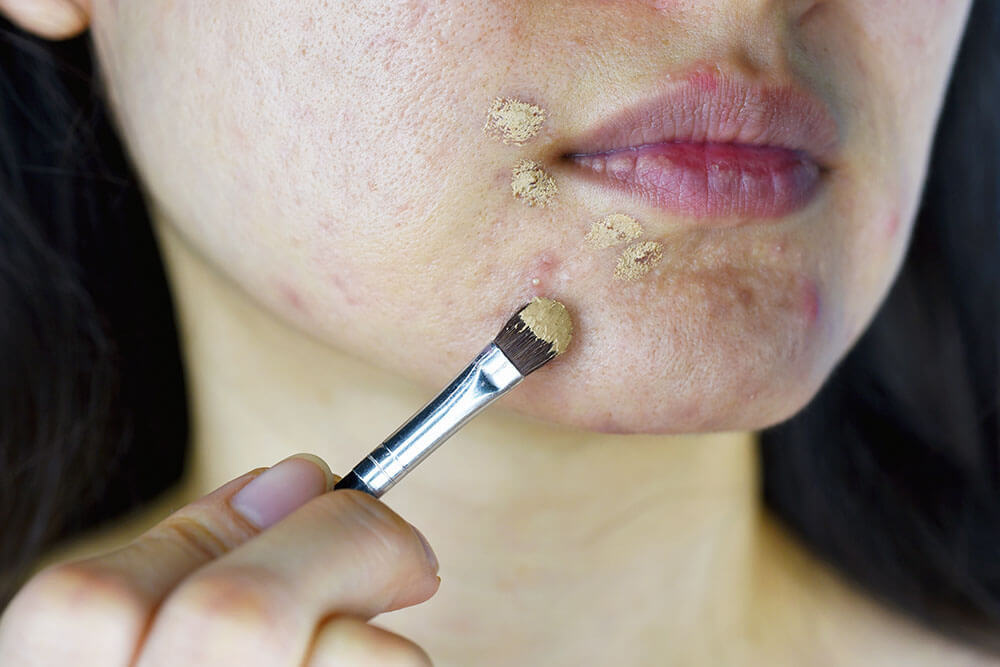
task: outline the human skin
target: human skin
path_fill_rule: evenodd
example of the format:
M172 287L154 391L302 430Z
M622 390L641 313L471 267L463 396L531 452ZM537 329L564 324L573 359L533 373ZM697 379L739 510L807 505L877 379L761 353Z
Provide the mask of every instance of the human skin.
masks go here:
M969 1L686 2L356 2L334 9L316 1L189 2L94 2L91 29L121 131L155 208L207 260L274 313L336 348L410 378L439 386L478 352L516 308L538 293L563 301L575 317L576 333L571 350L505 399L508 408L587 431L679 433L762 428L790 417L809 400L874 315L899 268L910 234L940 103ZM828 104L839 133L837 153L817 197L804 208L770 223L703 229L630 197L590 186L562 156L579 136L612 113L646 98L655 82L702 72L800 86ZM590 251L582 241L594 220L615 211L635 216L667 254L661 265L634 284L612 280L616 251ZM522 146L505 145L482 131L486 111L496 96L524 98L549 112L541 134ZM520 159L539 160L559 183L556 206L530 208L509 193L510 167Z
M872 317L905 252L938 108L968 2L685 2L359 3L329 11L317 3L175 3L93 3L91 27L119 123L149 196L178 306L194 416L189 501L250 466L280 459L290 447L353 463L386 433L389 416L414 408L488 341L513 309L537 292L560 299L572 309L578 330L570 350L503 399L507 406L545 422L490 409L397 488L390 498L427 535L442 564L442 589L424 604L378 618L446 664L800 664L805 654L836 664L972 664L966 653L916 629L837 580L771 526L761 511L750 432L795 413ZM587 185L560 156L604 116L643 98L657 80L714 72L756 81L796 81L824 99L837 121L840 143L820 195L807 208L776 222L696 232L684 220ZM351 541L324 521L298 521L296 530L237 546L225 558L255 558L274 570L291 559L316 564L288 587L320 593L341 578L365 584L363 573L327 567L331 551ZM614 282L615 249L600 254L583 246L590 223L610 212L628 212L669 257L637 283ZM481 132L485 111L496 96L516 96L541 105L550 113L541 134L521 147L505 145ZM509 195L508 169L520 159L539 160L559 182L557 206L531 209ZM296 616L301 599L280 594L277 617ZM99 634L72 616L70 629L90 639ZM209 613L201 620L225 625L227 613ZM247 622L239 646L260 634ZM690 437L629 435L710 431Z

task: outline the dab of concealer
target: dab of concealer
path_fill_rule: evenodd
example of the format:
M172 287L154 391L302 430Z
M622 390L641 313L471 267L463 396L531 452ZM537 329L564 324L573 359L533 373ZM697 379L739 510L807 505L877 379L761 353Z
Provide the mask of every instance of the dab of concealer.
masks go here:
M631 241L642 235L643 230L640 224L633 218L624 214L612 214L594 223L585 238L586 243L593 248L601 249Z
M506 144L522 145L532 138L537 135L546 117L545 111L538 106L526 103L519 100L508 98L496 98L487 113L487 119L483 131L502 140Z
M530 303L519 314L520 319L536 337L547 342L551 343L551 349L556 355L560 355L567 349L572 337L572 320L565 306L557 301L541 297L534 297Z
M511 188L515 197L523 201L530 206L545 206L549 204L558 190L552 177L544 171L539 163L529 160L521 160L513 169L512 173Z
M662 243L653 241L646 241L631 245L624 250L620 256L613 277L619 280L632 281L637 280L650 271L663 257Z

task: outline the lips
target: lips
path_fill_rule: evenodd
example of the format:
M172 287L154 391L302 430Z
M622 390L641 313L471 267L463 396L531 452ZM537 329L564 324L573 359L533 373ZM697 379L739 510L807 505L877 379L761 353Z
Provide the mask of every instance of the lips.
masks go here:
M646 203L675 214L700 218L780 218L801 208L815 197L836 154L839 128L824 103L794 85L752 85L717 72L698 71L679 81L668 81L662 94L621 112L574 141L564 156L578 175L598 185L630 193Z

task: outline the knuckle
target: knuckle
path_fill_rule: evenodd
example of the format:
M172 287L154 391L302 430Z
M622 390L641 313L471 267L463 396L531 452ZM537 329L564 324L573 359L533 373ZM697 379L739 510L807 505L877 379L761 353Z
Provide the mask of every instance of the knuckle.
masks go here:
M84 562L74 562L54 566L42 572L26 587L25 594L30 601L51 613L64 613L78 620L80 611L90 616L95 614L113 621L120 621L144 615L148 601L145 594L134 586L119 572Z
M105 656L126 655L144 626L151 603L146 594L132 585L121 573L103 567L98 563L74 562L52 566L41 572L28 582L11 602L4 619L3 646L16 643L31 649L36 655L59 655L71 645L80 657L98 650Z
M151 533L156 539L180 545L192 552L204 561L212 560L221 556L231 550L234 545L232 540L228 540L218 535L194 516L181 515L155 528Z
M161 614L164 623L169 624L172 631L184 635L187 641L194 643L211 642L225 636L252 634L270 637L279 642L290 633L300 607L293 602L291 590L275 574L261 567L241 566L228 566L223 568L208 568L197 573L180 586L165 602Z
M359 548L368 562L377 563L381 566L398 563L404 558L424 560L423 549L411 526L403 519L384 504L359 491L345 490L328 494L334 504L332 510L338 517L348 522L348 526Z

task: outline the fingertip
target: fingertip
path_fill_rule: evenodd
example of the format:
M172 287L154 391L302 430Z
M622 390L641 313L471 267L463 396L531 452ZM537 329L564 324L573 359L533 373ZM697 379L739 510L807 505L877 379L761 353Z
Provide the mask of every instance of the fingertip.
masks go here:
M88 9L78 0L0 0L0 14L4 15L11 21L23 29L45 39L54 40L62 40L77 36L89 27L90 18Z
M310 453L302 452L293 455L287 458L298 458L310 461L320 468L324 476L326 487L326 491L332 490L335 484L340 481L340 477L334 474L326 462L320 457Z
M434 552L427 539L417 527L411 524L409 525L416 535L423 549L427 561L432 571L436 574L439 570L439 563L435 553Z

